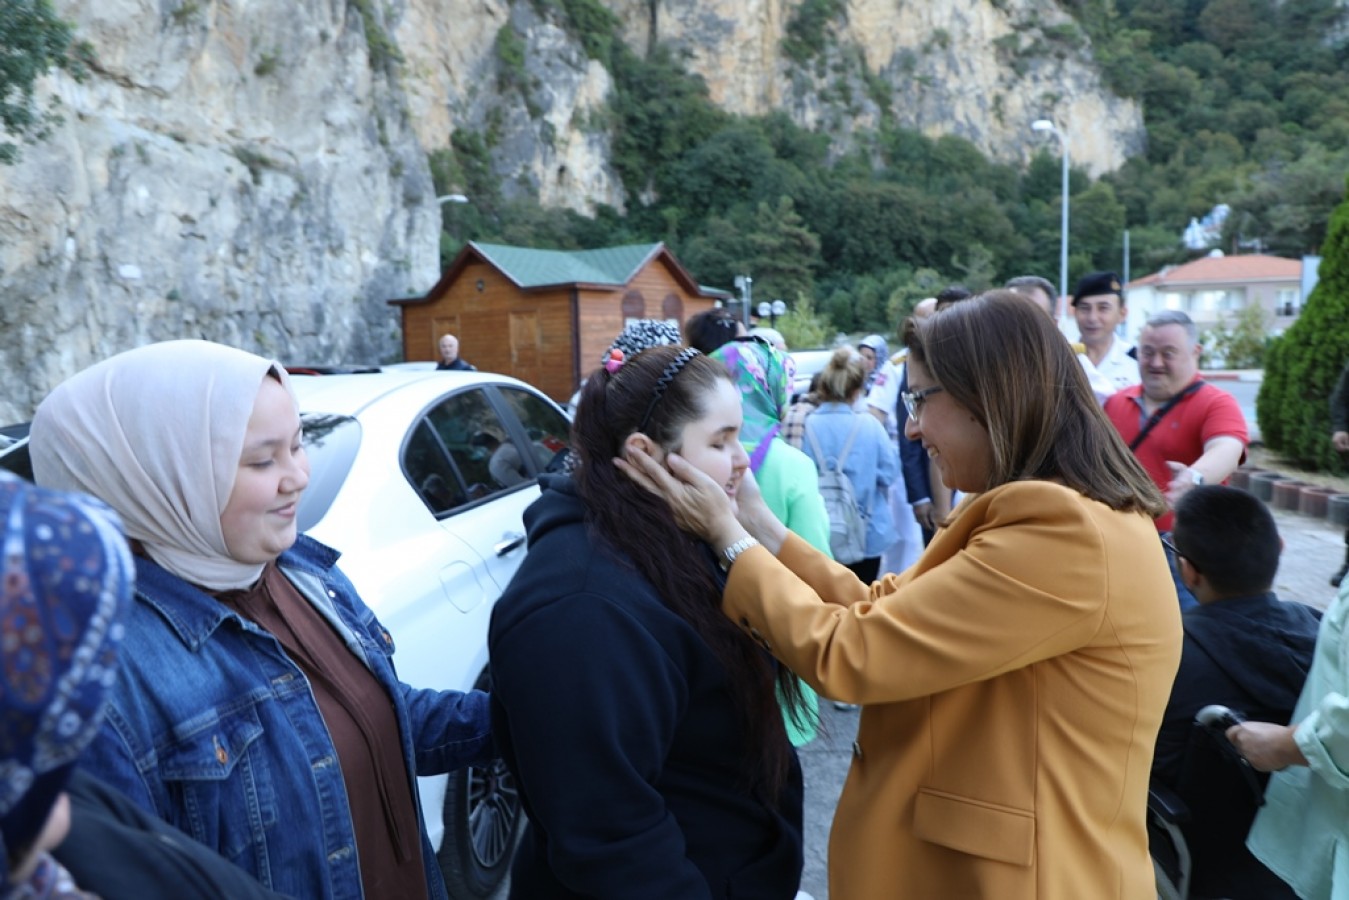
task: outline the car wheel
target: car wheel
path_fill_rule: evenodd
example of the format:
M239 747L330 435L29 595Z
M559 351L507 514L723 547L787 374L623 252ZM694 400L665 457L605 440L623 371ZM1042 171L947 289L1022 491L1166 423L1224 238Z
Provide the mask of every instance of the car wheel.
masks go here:
M443 809L444 835L437 859L450 896L456 900L486 900L494 895L508 874L525 819L514 777L499 758L487 767L470 767L451 774L448 779ZM485 671L475 687L490 690L490 675Z

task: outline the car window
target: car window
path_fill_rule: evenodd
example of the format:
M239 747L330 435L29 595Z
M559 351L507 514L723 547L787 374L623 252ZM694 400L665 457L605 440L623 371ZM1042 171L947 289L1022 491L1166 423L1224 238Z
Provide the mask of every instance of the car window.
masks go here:
M529 448L537 470L541 472L559 471L564 463L569 447L570 422L556 407L532 393L523 390L502 387L500 393L523 427L530 443Z
M467 390L446 398L430 409L416 429L404 452L404 469L430 509L439 514L469 503L476 503L534 479L533 473L511 438L511 431L501 419L482 390Z
M297 512L298 530L306 531L321 521L340 490L351 469L361 442L362 430L358 420L347 416L305 413L301 417L304 445L310 468L310 481L301 498Z

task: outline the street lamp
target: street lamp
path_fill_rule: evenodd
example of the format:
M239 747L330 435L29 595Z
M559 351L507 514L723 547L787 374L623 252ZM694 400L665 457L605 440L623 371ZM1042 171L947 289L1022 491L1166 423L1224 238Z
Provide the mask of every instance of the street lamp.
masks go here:
M786 313L787 309L785 302L780 299L772 301L771 305L768 301L763 301L758 304L757 311L760 318L770 317L771 327L776 328L776 321L777 317Z
M1032 123L1032 129L1037 132L1050 132L1058 139L1061 148L1062 162L1061 207L1060 288L1060 296L1066 296L1068 291L1069 193L1069 145L1067 135L1050 120L1041 118Z
M469 201L467 196L461 193L453 193L437 197L436 200L438 204L452 203L455 204L467 204Z
M747 330L750 326L750 322L752 290L752 277L747 275L737 275L734 279L734 285L741 293L741 301L742 321Z

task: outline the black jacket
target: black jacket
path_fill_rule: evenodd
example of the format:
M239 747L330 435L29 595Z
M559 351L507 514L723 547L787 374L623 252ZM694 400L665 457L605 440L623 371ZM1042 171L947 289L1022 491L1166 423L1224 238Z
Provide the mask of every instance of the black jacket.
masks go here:
M80 888L109 900L284 900L284 896L265 888L249 874L210 849L146 811L77 767L66 787L71 803L71 829L52 855L70 871Z
M1300 603L1279 601L1273 592L1261 595L1218 601L1187 610L1183 616L1184 638L1181 663L1158 738L1152 776L1173 788L1189 808L1191 819L1183 828L1193 858L1193 897L1266 898L1292 897L1291 892L1248 852L1244 843L1259 802L1235 762L1222 754L1217 743L1193 725L1195 714L1207 704L1222 704L1253 720L1288 724L1310 667L1321 614ZM1257 778L1261 791L1268 776Z
M744 734L728 693L726 672L701 638L610 545L588 531L573 483L566 476L543 476L543 495L526 512L529 554L494 609L490 631L493 731L503 757L519 781L530 822L512 869L512 896L532 899L581 897L685 900L734 897L793 900L802 864L800 770L795 761L787 796L775 807L747 787Z

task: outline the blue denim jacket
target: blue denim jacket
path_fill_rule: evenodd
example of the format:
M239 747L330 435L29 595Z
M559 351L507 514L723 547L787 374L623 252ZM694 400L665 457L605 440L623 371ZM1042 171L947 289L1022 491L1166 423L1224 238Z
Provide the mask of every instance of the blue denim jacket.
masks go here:
M219 852L276 891L302 898L362 898L362 885L345 787L336 753L307 680L274 637L146 558L137 558L137 588L105 724L81 763L142 806ZM487 694L412 689L398 681L392 661L393 641L336 566L337 552L304 536L278 560L284 573L340 634L355 657L367 665L392 698L409 774L430 775L489 761L493 755ZM446 891L423 825L422 850L431 898L445 898Z

